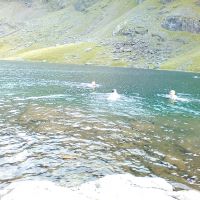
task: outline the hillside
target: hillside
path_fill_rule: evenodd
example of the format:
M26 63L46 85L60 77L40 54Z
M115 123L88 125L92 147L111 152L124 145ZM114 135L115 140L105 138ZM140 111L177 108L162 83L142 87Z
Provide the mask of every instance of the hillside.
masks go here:
M200 71L200 0L33 0L0 0L0 59L13 60L25 60L49 62L104 65L115 66L126 66L146 68L167 69L172 69L188 71Z

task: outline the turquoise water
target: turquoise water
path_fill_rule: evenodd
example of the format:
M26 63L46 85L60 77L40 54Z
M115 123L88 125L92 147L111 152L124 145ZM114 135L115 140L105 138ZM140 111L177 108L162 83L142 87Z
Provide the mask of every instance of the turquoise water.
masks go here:
M70 66L50 64L30 63L0 62L0 188L16 180L45 179L54 181L61 185L72 186L110 174L127 172L139 176L157 176L165 178L178 187L189 186L200 190L200 75L192 73L171 72L133 69L80 66ZM165 96L171 89L175 89L181 101L171 102ZM106 98L114 87L122 97L116 101L110 101ZM94 89L87 86L94 80L98 83L98 87Z

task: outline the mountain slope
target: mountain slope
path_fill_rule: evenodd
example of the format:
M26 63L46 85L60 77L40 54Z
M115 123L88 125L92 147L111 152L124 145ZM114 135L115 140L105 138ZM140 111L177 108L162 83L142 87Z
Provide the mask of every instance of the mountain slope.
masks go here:
M200 0L50 0L38 0L34 1L28 0L16 0L10 1L0 0L0 41L0 59L6 59L29 60L38 61L83 64L89 64L119 66L125 66L149 68L174 69L188 71L200 71L199 59L200 51Z

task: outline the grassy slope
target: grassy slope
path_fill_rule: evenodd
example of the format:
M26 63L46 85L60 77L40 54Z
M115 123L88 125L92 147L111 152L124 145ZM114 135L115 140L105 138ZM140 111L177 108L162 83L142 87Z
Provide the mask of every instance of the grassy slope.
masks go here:
M175 42L181 39L186 41L186 44L179 46L177 46L178 50L174 52L172 56L168 60L163 62L160 66L161 69L178 70L191 71L200 72L200 34L195 34L187 32L183 32L179 31L175 32L166 30L161 27L161 24L165 17L169 15L181 15L190 17L195 18L200 18L200 7L196 6L196 0L177 0L171 3L165 4L165 8L163 10L168 14L161 15L161 16L157 14L162 10L163 6L158 0L149 0L144 2L138 9L142 14L142 11L148 13L147 8L150 8L152 6L153 11L149 12L150 16L151 23L148 23L151 25L150 29L153 27L152 31L162 35L162 34L166 35L167 39Z
M170 32L171 37L178 38L184 38L189 43L182 47L182 51L180 52L172 58L165 62L161 65L161 69L165 69L176 70L176 69L180 70L189 71L200 72L200 34L195 34L183 32ZM172 4L171 5L171 10L175 7L179 7L180 4L182 4L182 9L184 8L185 10L189 9L193 11L193 13L189 12L182 13L184 15L192 17L200 17L200 7L196 6L196 1L194 0L179 0L181 1L177 1ZM178 9L177 13L181 13L179 10Z
M3 58L11 60L18 59L53 62L83 64L92 63L102 65L125 66L126 62L122 59L118 60L113 59L113 55L110 54L111 49L107 46L98 44L103 40L104 36L102 33L106 23L107 26L116 19L120 17L129 10L136 5L134 1L124 0L126 1L120 0L117 2L113 0L102 0L100 3L89 8L87 12L82 13L77 11L72 7L68 7L62 10L53 12L39 19L39 22L42 27L34 32L34 36L31 32L26 34L23 39L19 33L17 33L7 37L6 40L15 45L15 43L19 44L22 43L22 48L20 48L8 57ZM26 48L23 48L23 44L27 41L31 41L32 37L37 40L41 36L41 40ZM59 32L63 32L63 27L69 30L62 36ZM47 48L42 47L41 42ZM37 20L33 23L38 24ZM63 43L67 43L67 45L62 45ZM48 40L48 44L44 43ZM52 47L48 47L50 43ZM63 41L67 38L66 42ZM78 37L78 43L76 40Z
M18 59L53 62L82 64L91 63L103 65L109 65L120 66L133 65L130 61L126 59L127 53L122 53L121 57L115 59L116 55L112 53L112 47L108 45L103 45L105 40L111 43L118 41L126 41L126 36L113 36L113 32L120 26L127 24L132 27L139 26L147 27L150 33L157 33L164 36L166 40L165 44L161 44L165 49L165 45L171 47L171 53L167 60L162 61L160 65L161 69L173 69L193 71L200 71L199 63L200 47L200 34L167 31L161 27L161 23L166 16L180 14L195 17L200 17L200 7L195 5L196 0L175 0L174 2L163 5L159 0L147 0L138 6L134 0L103 0L92 6L85 12L81 12L77 11L71 6L61 10L47 13L40 17L32 20L24 29L0 39L0 55L2 59ZM157 46L156 41L149 36L145 39L149 41L151 46ZM143 56L136 62L140 63L147 62ZM177 42L180 38L187 42L181 45ZM162 11L167 14L158 14ZM150 65L154 68L154 63Z
M173 70L175 69L187 71L200 72L200 47L198 48L196 48L191 51L189 51L183 54L173 58L164 63L161 67L163 69L168 69Z
M126 64L125 62L121 61L113 60L112 55L109 54L109 49L104 46L97 45L96 43L88 42L81 42L79 43L75 43L64 45L60 45L55 47L43 48L29 51L20 53L15 57L11 57L8 59L12 60L16 60L20 58L25 60L34 61L38 61L56 63L61 63L82 64L89 64L102 65L121 66L125 66Z
M196 72L200 72L200 34L195 34L184 32L170 32L172 38L176 38L185 39L188 43L184 45L181 47L181 51L174 55L175 56L171 58L165 62L161 64L161 69L178 70L189 71Z

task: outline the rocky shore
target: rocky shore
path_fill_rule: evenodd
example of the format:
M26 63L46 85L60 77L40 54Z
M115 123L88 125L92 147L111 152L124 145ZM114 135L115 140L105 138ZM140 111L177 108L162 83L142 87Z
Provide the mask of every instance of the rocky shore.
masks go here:
M107 199L112 200L172 200L200 200L200 191L190 190L174 191L173 187L168 182L163 179L159 178L141 177L136 177L129 174L120 174L118 175L109 175L105 177L95 181L88 182L76 187L71 188L67 188L55 185L53 182L45 181L26 181L16 182L9 185L4 190L0 191L0 199L3 200L36 200L34 199L41 200L45 199L52 200L56 199L63 200L103 200Z

